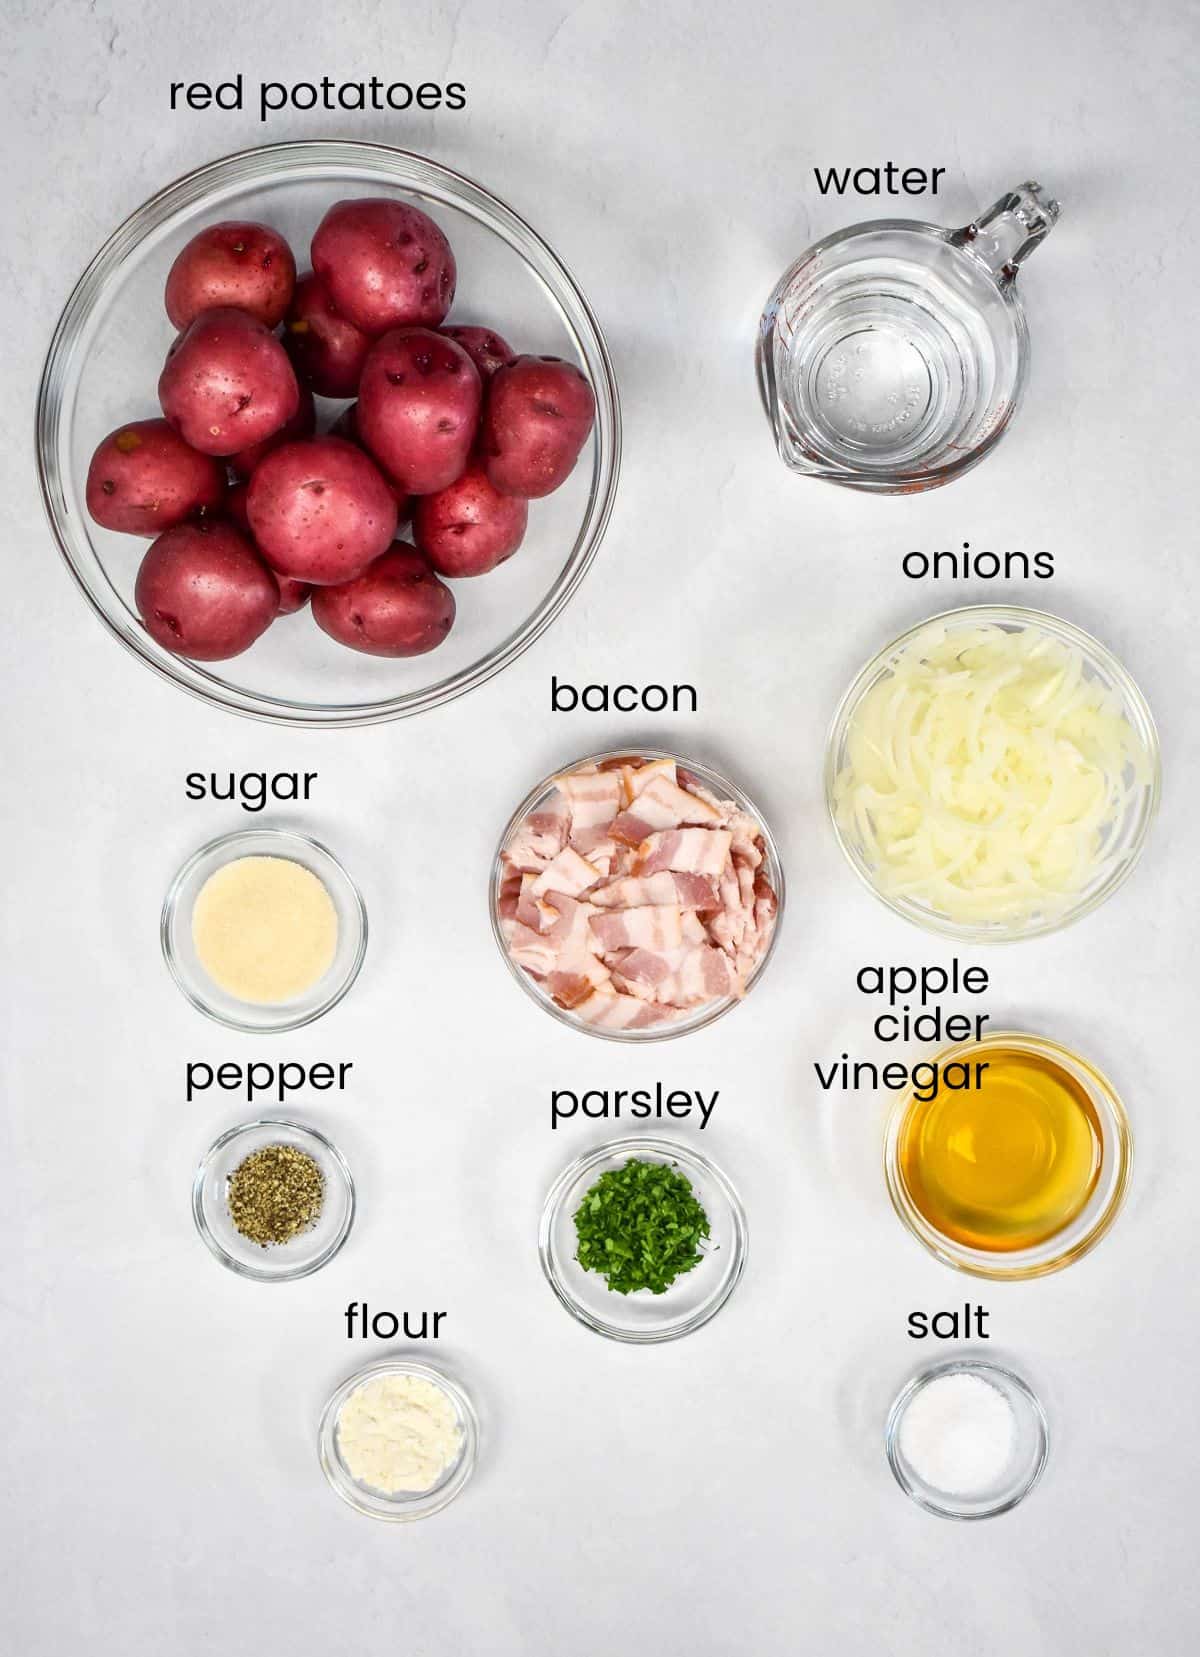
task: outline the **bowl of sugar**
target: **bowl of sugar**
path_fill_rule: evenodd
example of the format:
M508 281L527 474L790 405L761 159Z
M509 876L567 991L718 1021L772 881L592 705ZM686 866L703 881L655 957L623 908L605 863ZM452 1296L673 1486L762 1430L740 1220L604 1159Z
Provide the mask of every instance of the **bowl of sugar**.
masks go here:
M159 934L167 966L184 996L201 1012L232 1029L249 1032L285 1031L303 1027L331 1009L349 990L364 962L368 921L362 895L346 870L327 848L306 836L276 828L227 834L198 849L179 872L166 895Z

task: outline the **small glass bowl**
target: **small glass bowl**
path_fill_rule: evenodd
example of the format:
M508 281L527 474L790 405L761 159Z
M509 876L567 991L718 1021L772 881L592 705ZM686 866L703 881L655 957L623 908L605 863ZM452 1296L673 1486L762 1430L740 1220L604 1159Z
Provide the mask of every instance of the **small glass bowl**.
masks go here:
M747 1220L738 1194L725 1175L704 1156L683 1143L662 1138L630 1136L606 1144L580 1156L561 1173L546 1197L539 1228L539 1252L543 1270L558 1299L572 1316L592 1330L611 1339L636 1344L657 1343L685 1336L710 1321L727 1301L744 1272L748 1250ZM575 1258L577 1244L574 1217L587 1191L604 1172L624 1166L631 1158L668 1164L686 1176L709 1219L710 1238L699 1246L705 1260L679 1277L661 1296L645 1290L625 1296L610 1290L600 1274L582 1269Z
M285 1119L263 1118L229 1129L213 1143L198 1167L192 1190L193 1217L201 1237L220 1262L240 1276L264 1282L285 1282L312 1275L336 1256L351 1231L356 1211L355 1187L347 1162L332 1142L316 1130ZM227 1189L230 1176L253 1152L277 1145L291 1145L313 1157L324 1178L324 1200L316 1224L286 1243L264 1247L243 1236L234 1225L228 1210Z
M1058 931L1097 908L1127 880L1142 850L1157 809L1161 783L1160 753L1156 728L1149 706L1131 675L1103 644L1071 623L1047 613L1018 606L980 604L938 613L906 631L868 662L847 690L834 716L826 746L825 793L828 812L838 844L858 877L889 909L929 931L963 941L1004 942L1035 937ZM939 622L955 627L999 626L1012 633L1035 629L1082 653L1085 676L1114 694L1140 745L1145 761L1145 781L1131 791L1123 814L1108 832L1103 851L1110 860L1102 876L1075 896L1067 906L1008 921L957 921L920 900L882 890L860 839L838 820L837 782L847 763L850 727L861 702L874 687L891 675L893 658L929 626Z
M891 1470L902 1490L924 1510L947 1519L965 1521L989 1518L1015 1508L1035 1487L1044 1469L1048 1454L1048 1424L1042 1404L1025 1381L1012 1372L994 1363L970 1358L955 1358L932 1365L911 1379L898 1394L889 1412L885 1433L885 1450ZM968 1496L942 1491L924 1481L904 1455L901 1446L902 1423L912 1400L932 1381L953 1374L971 1374L1000 1390L1013 1412L1015 1431L1013 1451L1002 1477L993 1488Z
M1109 1079L1085 1060L1051 1039L1023 1032L995 1031L981 1038L949 1046L935 1055L937 1065L986 1053L988 1048L1000 1045L1045 1057L1066 1070L1087 1093L1094 1107L1101 1134L1099 1176L1087 1204L1071 1223L1036 1247L1002 1253L970 1248L936 1230L916 1206L904 1181L900 1165L900 1149L904 1119L915 1101L911 1090L897 1100L889 1118L885 1139L885 1167L888 1189L895 1210L910 1232L940 1261L970 1275L999 1281L1032 1279L1061 1270L1093 1249L1113 1224L1124 1201L1132 1171L1132 1134L1122 1102Z
M330 1397L322 1413L318 1436L319 1461L331 1487L342 1500L365 1516L391 1522L405 1522L427 1517L446 1507L462 1490L475 1468L480 1428L473 1405L463 1388L441 1371L425 1364L396 1359L385 1359L366 1366L345 1380ZM350 1473L342 1459L338 1437L338 1419L345 1402L360 1385L382 1374L417 1376L439 1387L455 1407L463 1441L457 1458L429 1491L387 1494L358 1481Z
M367 945L367 916L362 896L346 870L328 849L316 841L288 831L265 829L232 833L203 845L181 868L166 895L160 923L160 938L165 961L184 996L201 1012L232 1029L248 1032L278 1032L298 1028L319 1018L345 996L361 969ZM291 860L312 872L326 889L337 911L338 937L334 960L324 976L301 995L275 1005L241 1001L210 979L199 961L192 936L192 910L200 890L220 867L249 855Z
M642 1044L673 1039L706 1027L742 1002L760 980L774 952L783 921L785 901L784 874L777 846L764 816L746 794L718 772L694 760L664 750L626 747L587 756L563 767L537 784L516 808L503 831L493 862L489 888L489 909L494 937L509 972L536 1004L568 1027L604 1040ZM512 960L500 924L499 903L504 871L502 853L524 818L554 793L558 777L587 765L599 765L621 758L636 758L643 761L670 759L721 800L730 800L759 823L764 845L764 867L778 903L775 921L768 947L749 978L743 998L725 996L699 1006L675 1021L640 1029L608 1029L589 1024L555 1002L524 969Z
M382 144L321 138L268 145L220 158L166 185L119 226L80 276L50 341L37 409L37 460L43 500L55 539L86 602L123 646L157 674L213 706L266 721L305 727L351 727L412 715L440 705L486 682L524 652L559 615L589 570L602 541L615 497L621 446L619 401L611 359L589 302L557 254L511 207L472 180L426 157ZM536 503L522 552L484 580L461 583L456 626L438 650L415 658L377 658L336 645L303 612L274 624L249 650L226 662L205 663L178 657L152 641L138 618L132 589L148 542L102 529L87 514L84 488L90 457L102 437L125 420L159 414L154 390L172 334L161 299L166 275L178 251L204 226L229 218L269 222L288 238L304 270L311 234L332 202L348 196L387 196L416 204L437 221L453 245L460 281L450 322L494 325L523 352L562 356L585 371L596 397L595 427L572 474L554 495ZM340 407L318 399L323 430Z

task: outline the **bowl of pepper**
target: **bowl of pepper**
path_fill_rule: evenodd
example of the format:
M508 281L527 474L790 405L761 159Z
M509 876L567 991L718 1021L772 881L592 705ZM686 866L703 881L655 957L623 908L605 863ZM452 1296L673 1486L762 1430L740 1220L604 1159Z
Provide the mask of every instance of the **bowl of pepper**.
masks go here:
M681 1142L631 1135L582 1154L562 1172L547 1194L539 1232L539 1252L544 1272L559 1301L581 1324L608 1338L640 1345L680 1338L707 1323L728 1300L744 1271L748 1246L747 1222L739 1196L725 1175L705 1157Z
M211 1252L230 1270L257 1281L289 1281L312 1274L334 1258L350 1233L355 1213L355 1190L349 1167L333 1143L314 1129L284 1119L261 1119L229 1129L214 1142L199 1165L193 1184L193 1214L198 1231Z

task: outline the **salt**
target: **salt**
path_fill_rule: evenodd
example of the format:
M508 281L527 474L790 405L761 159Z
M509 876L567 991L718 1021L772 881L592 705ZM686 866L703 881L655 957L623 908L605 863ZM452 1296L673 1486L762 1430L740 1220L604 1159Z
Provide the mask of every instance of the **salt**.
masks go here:
M975 1374L960 1371L933 1378L912 1396L900 1424L899 1442L901 1454L919 1479L932 1489L960 1497L979 1496L997 1488L1014 1457L1017 1425L1011 1405L1001 1389Z

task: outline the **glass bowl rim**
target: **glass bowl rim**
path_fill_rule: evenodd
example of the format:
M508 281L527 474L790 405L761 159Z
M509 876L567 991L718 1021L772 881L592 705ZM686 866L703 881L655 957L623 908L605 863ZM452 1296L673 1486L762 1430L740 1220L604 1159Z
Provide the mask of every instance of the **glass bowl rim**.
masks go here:
M357 980L365 959L369 934L367 910L360 888L337 856L319 840L294 830L266 826L256 829L238 829L211 839L190 855L173 877L163 901L159 930L161 951L174 982L192 1007L229 1029L250 1034L276 1034L302 1028L324 1015L343 999ZM214 852L242 840L254 840L262 835L308 848L329 863L346 884L351 915L356 922L358 937L353 959L335 990L310 1011L296 1014L285 1021L260 1024L234 1018L205 1003L181 973L171 934L183 886L199 865Z
M418 152L371 141L327 138L290 140L246 148L212 159L170 181L124 218L88 262L70 292L55 325L39 379L35 423L36 464L43 509L62 559L92 612L126 650L158 676L201 701L243 717L301 728L352 728L426 712L480 686L520 657L557 619L593 565L611 516L620 472L622 429L619 395L611 355L592 307L569 268L545 239L504 200L467 175ZM134 630L125 631L93 593L84 555L76 556L72 526L59 511L61 477L57 448L64 390L79 367L73 355L97 303L140 242L173 216L202 202L209 186L269 183L316 166L355 164L396 169L395 189L431 182L483 210L490 227L554 294L553 305L571 317L566 327L581 347L596 400L592 486L566 567L531 614L496 647L446 680L380 700L339 704L302 703L222 683L199 662L158 656ZM520 244L524 237L553 276L553 285ZM84 528L81 532L102 574L105 567Z
M343 1154L328 1136L312 1126L285 1117L261 1117L237 1124L218 1135L200 1160L192 1183L192 1212L197 1231L213 1255L225 1266L237 1275L252 1281L274 1283L297 1281L313 1274L329 1263L341 1250L352 1230L357 1210L356 1188L350 1168ZM216 1156L240 1137L261 1130L271 1131L283 1129L304 1139L315 1142L343 1182L346 1195L346 1214L337 1232L323 1251L305 1264L280 1271L263 1270L238 1259L226 1250L210 1227L205 1209L204 1195L208 1174Z
M745 790L708 764L671 750L632 744L588 755L557 768L529 791L506 822L492 859L488 889L488 904L492 933L508 970L535 1004L566 1027L594 1038L640 1047L688 1036L706 1027L745 1001L762 977L774 953L782 926L786 901L784 869L778 846L767 820ZM743 997L724 996L695 1010L695 1017L639 1031L608 1029L583 1023L540 992L528 974L511 959L500 925L498 906L502 852L523 818L555 784L558 778L584 766L622 758L636 758L647 761L669 759L696 774L706 787L714 783L758 822L763 837L767 867L772 872L777 908L771 937L766 950L746 984Z
M539 1257L544 1275L559 1302L577 1322L596 1333L625 1344L652 1345L679 1339L703 1327L726 1305L745 1272L749 1249L748 1219L739 1193L723 1170L705 1154L686 1142L655 1134L621 1136L581 1152L562 1169L547 1191L539 1222L538 1243ZM717 1297L677 1324L661 1330L631 1330L594 1315L572 1294L556 1265L552 1243L554 1226L568 1191L586 1172L613 1158L648 1151L687 1170L699 1171L714 1184L729 1207L732 1225L732 1259L727 1279Z
M1075 623L1047 611L1015 604L986 603L958 606L935 613L910 626L874 654L854 676L835 708L825 740L824 791L827 817L840 850L858 879L877 900L893 913L930 934L970 943L1003 944L1022 942L1058 932L1096 910L1127 881L1140 859L1161 800L1161 751L1155 718L1137 681L1109 647ZM858 702L894 656L929 627L939 623L965 625L971 622L999 625L1008 622L1022 628L1039 628L1080 650L1088 662L1098 664L1122 698L1124 710L1144 750L1150 773L1131 850L1103 884L1058 914L1034 925L1001 932L985 928L981 923L955 923L931 911L925 912L880 890L847 841L837 821L834 795L838 774L838 754Z
M348 1506L364 1516L387 1523L410 1522L429 1517L445 1508L459 1495L475 1471L481 1430L477 1410L462 1384L441 1368L420 1360L401 1357L385 1357L371 1361L343 1379L330 1394L321 1412L317 1435L318 1460L331 1490ZM375 1501L389 1506L377 1508L368 1504L357 1482L343 1466L336 1449L336 1426L341 1407L358 1387L379 1374L411 1374L427 1380L441 1389L453 1401L463 1427L463 1442L455 1466L432 1491L392 1497L376 1492Z
M989 1359L967 1355L961 1355L932 1362L923 1367L902 1386L889 1409L884 1436L885 1456L897 1484L913 1502L927 1512L954 1522L971 1522L998 1516L1018 1506L1036 1487L1045 1469L1049 1453L1049 1422L1041 1399L1024 1377L1005 1365ZM1002 1501L977 1511L959 1511L931 1500L906 1477L900 1459L899 1436L904 1416L913 1399L932 1381L956 1372L974 1374L986 1379L998 1375L1020 1396L1029 1408L1037 1441L1037 1452L1030 1473L1021 1485Z
M957 1245L929 1225L910 1200L898 1168L899 1133L914 1096L911 1086L896 1097L888 1116L884 1138L884 1172L889 1196L894 1210L907 1231L941 1263L969 1276L992 1281L1028 1281L1058 1272L1091 1252L1110 1231L1126 1201L1133 1168L1133 1135L1127 1112L1116 1088L1103 1070L1057 1041L1030 1031L1000 1029L940 1048L930 1062L942 1063L961 1054L1004 1043L1040 1053L1085 1074L1091 1102L1106 1120L1115 1145L1116 1166L1112 1175L1113 1183L1089 1226L1070 1244L1045 1259L1029 1259L1038 1250L1023 1250L994 1255ZM1050 1247L1056 1240L1052 1236L1040 1247Z

